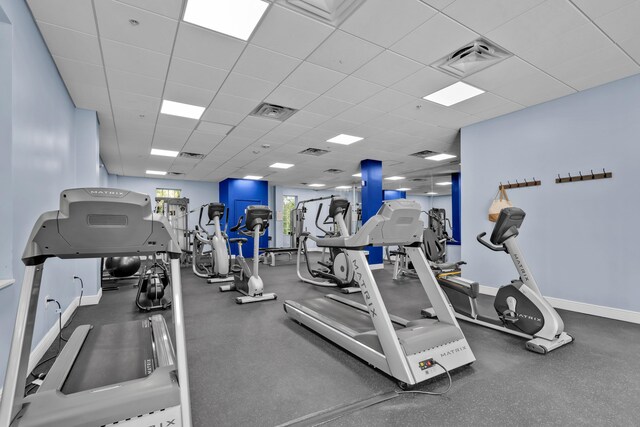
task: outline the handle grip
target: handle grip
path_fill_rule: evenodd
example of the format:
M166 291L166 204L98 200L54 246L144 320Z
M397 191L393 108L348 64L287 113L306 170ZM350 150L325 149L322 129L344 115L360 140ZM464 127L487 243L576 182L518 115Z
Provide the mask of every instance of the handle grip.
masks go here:
M486 232L483 232L477 236L477 239L479 243L493 251L499 252L502 251L506 252L506 248L503 246L498 247L491 244L485 241L483 238L486 234Z
M231 227L229 231L231 232L235 232L239 230L237 229L240 229L242 222L244 218L244 216L240 216L238 220L238 222L235 226Z

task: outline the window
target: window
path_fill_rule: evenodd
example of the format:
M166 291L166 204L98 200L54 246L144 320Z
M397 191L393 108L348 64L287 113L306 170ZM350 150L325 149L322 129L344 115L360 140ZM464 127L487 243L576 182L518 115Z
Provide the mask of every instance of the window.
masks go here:
M181 189L173 189L161 188L157 188L156 191L156 197L176 198L180 198L181 196Z
M291 217L291 213L295 208L297 201L297 196L291 196L283 195L283 218L282 216L283 223L283 234L287 235L291 235L292 231Z

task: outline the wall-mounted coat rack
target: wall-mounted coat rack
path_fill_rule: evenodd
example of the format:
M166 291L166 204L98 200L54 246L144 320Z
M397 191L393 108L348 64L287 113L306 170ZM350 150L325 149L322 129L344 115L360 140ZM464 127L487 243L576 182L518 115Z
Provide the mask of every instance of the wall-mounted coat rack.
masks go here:
M541 181L540 180L536 180L534 176L533 181L529 181L525 178L524 182L518 182L518 180L515 181L515 183L510 183L510 181L506 181L509 183L505 185L501 183L500 184L499 189L508 189L519 188L535 186L539 186L541 185Z
M603 173L594 173L592 169L589 173L583 175L580 170L578 174L573 176L569 173L567 177L561 177L559 173L555 181L557 183L562 183L582 181L599 179L612 178L612 172L607 172L603 167Z

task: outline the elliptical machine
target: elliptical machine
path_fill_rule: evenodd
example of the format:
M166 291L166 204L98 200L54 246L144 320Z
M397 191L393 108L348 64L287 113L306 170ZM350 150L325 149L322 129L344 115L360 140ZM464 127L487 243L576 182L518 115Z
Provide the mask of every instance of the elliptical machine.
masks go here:
M350 294L360 292L360 288L354 280L354 272L346 253L342 248L336 247L329 248L329 262L319 261L320 268L313 269L308 256L307 243L310 232L300 232L296 268L299 279L312 285L326 287L338 287L342 293ZM315 223L320 230L325 233L325 237L349 237L349 232L346 223L345 218L349 210L350 204L346 199L331 196L328 215L323 222L323 225L334 225L333 231L323 228L319 222L322 210L323 204L319 204ZM302 275L300 266L303 255L310 277L306 277Z
M221 230L221 221L224 215L225 207L223 203L214 202L200 206L199 225L196 225L193 235L193 257L192 268L195 275L203 278L207 278L207 283L217 283L230 281L234 280L230 267L230 248L228 239L226 233L227 224L225 224L225 231ZM210 235L202 224L203 211L206 206L209 220L206 226L214 225L214 233ZM208 245L210 250L206 251Z
M151 264L148 268L145 264L143 270L143 274L139 275L138 288L136 299L136 305L140 311L164 310L171 306L171 301L165 297L166 290L170 284L169 272L164 262L158 259L154 253Z
M494 252L505 252L509 254L519 274L520 278L499 289L493 301L493 307L489 307L485 304L479 304L479 283L454 275L440 274L436 276L439 283L452 304L458 318L467 321L529 339L526 343L526 348L531 351L544 354L573 341L573 337L564 332L564 324L560 316L542 295L527 264L516 242L520 227L525 217L525 213L521 208L503 208L491 234L490 243L482 239L487 233L482 233L477 236L477 241ZM430 318L430 309L424 309L422 314Z
M246 238L230 238L229 242L238 244L239 253L236 257L236 263L240 266L239 271L234 274L234 284L220 285L219 290L223 292L234 290L245 295L236 297L236 303L240 304L256 302L268 300L275 300L278 296L273 293L263 293L264 287L263 282L258 273L260 260L259 255L259 238L264 235L269 225L269 221L272 215L271 210L268 206L258 205L251 205L246 208L244 217L240 217L236 226L232 227L229 231L238 232L243 235L253 238L254 247L253 254L253 270L249 267L242 253L242 245L249 240ZM244 218L244 224L242 224Z

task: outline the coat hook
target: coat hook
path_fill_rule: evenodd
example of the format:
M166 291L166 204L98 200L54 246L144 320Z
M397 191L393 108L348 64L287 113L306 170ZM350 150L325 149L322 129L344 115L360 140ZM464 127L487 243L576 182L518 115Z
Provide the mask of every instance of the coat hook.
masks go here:
M603 169L603 173L606 177L606 172L604 167Z
M592 179L595 179L595 176L592 169L591 171L591 175Z
M581 171L579 171L580 179L581 180L583 180L583 175L582 177Z

